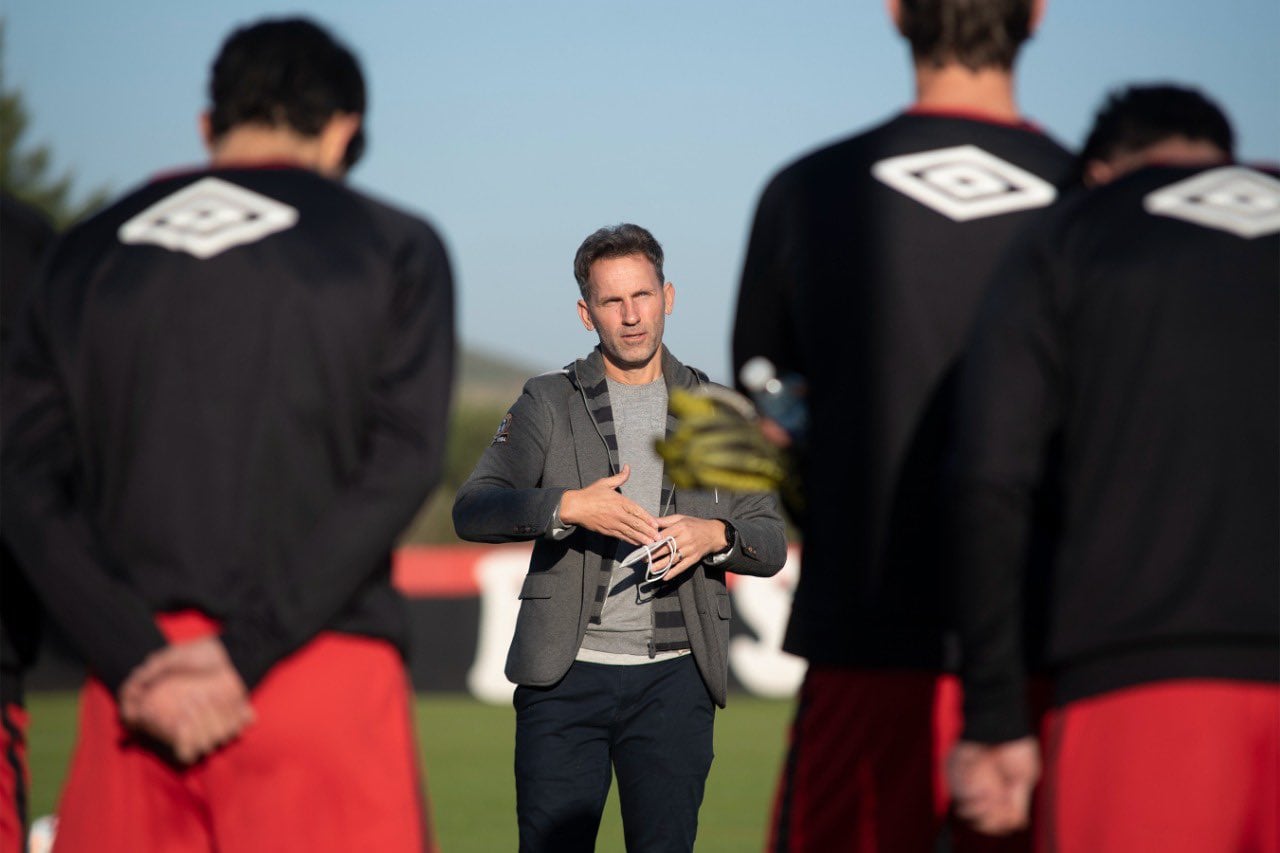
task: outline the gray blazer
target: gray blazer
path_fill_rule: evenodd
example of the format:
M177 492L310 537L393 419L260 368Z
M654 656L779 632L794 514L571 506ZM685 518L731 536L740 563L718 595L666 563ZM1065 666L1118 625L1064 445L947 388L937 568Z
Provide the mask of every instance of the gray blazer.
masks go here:
M520 685L548 686L563 678L577 655L593 606L604 560L617 552L616 539L581 528L559 541L550 538L553 515L564 491L583 487L614 472L608 450L587 405L584 389L594 387L603 378L603 359L598 350L561 371L529 379L494 440L456 496L452 515L458 536L466 540L492 543L535 540L531 564L520 594L522 602L505 670L508 679ZM723 708L726 700L730 602L724 572L770 577L781 569L787 556L784 526L772 495L675 490L670 511L701 518L725 518L736 528L736 544L726 560L712 567L703 562L674 581L696 664L713 700ZM669 388L693 388L707 381L701 373L678 362L664 347L662 351L663 375Z

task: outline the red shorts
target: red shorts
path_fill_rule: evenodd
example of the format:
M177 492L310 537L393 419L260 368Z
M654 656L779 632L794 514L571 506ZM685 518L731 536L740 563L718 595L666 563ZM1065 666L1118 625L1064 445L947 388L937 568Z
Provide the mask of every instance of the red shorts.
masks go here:
M776 798L768 848L775 853L915 853L934 853L941 832L950 831L952 851L1030 851L1032 839L1027 831L1003 838L983 837L957 821L948 821L950 798L944 775L945 760L961 731L961 691L956 677L926 672L811 666L801 689L788 752Z
M26 754L28 717L24 708L17 704L8 704L0 708L3 726L0 730L0 823L0 853L20 853L24 848L24 830L27 806L27 797L30 787Z
M1071 703L1050 715L1039 849L1056 853L1114 853L1230 851L1234 853L1275 853L1278 848L1278 815L1280 804L1280 685L1241 681L1189 680L1161 682L1119 690Z
M232 743L189 768L177 768L134 741L120 723L115 698L95 679L87 682L82 695L78 740L60 803L56 852L100 851L104 853L212 853L216 851L420 851L434 848L419 775L412 721L411 696L403 663L395 649L385 641L325 632L274 667L251 695L256 720ZM159 616L159 625L172 642L212 634L215 625L197 614Z

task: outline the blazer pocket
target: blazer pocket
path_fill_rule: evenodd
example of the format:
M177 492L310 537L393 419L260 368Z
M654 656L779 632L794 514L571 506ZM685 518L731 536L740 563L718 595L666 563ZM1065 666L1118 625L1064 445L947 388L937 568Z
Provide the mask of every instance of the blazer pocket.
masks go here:
M731 605L729 593L719 593L716 595L717 611L720 618L727 620L731 618Z
M529 599L547 599L552 597L553 585L553 579L545 574L535 574L525 577L519 596L520 600Z

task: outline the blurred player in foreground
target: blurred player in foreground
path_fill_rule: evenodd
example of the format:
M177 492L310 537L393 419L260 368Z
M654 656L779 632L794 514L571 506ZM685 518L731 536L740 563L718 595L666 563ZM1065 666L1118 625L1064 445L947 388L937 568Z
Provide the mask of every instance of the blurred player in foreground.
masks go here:
M802 158L773 177L759 202L742 277L733 344L735 371L755 356L766 357L782 377L797 375L807 388L808 436L803 465L803 564L783 648L809 660L778 790L769 848L778 851L933 851L949 810L941 762L959 730L959 693L946 609L939 504L939 478L958 361L989 274L1017 230L1051 201L1073 162L1068 152L1024 119L1015 102L1014 62L1038 19L1039 5L1031 0L900 0L889 8L912 53L917 100L908 110L873 129ZM990 847L987 838L955 837L956 850Z
M0 853L17 853L22 850L28 811L29 776L27 760L27 717L24 700L24 672L35 659L40 639L40 609L33 592L7 544L0 542L0 722ZM0 353L7 349L20 308L25 302L43 256L56 237L52 225L37 211L7 194L0 195ZM0 524L7 519L0 513Z
M966 726L948 766L958 811L985 831L1000 832L1025 824L1039 761L1023 690L1020 590L1033 493L1043 478L1047 444L1061 434L1063 527L1055 549L1048 650L1057 705L1048 722L1038 835L1041 849L1069 853L1277 851L1280 786L1280 336L1280 181L1274 175L1232 164L1232 133L1221 111L1194 92L1170 87L1137 87L1115 95L1101 112L1085 151L1085 175L1098 188L1063 202L1010 254L984 304L961 383L949 544L957 567Z
M453 357L452 284L445 249L429 225L347 189L340 181L361 152L365 86L357 59L310 21L269 20L232 32L214 63L202 129L213 161L208 168L155 179L68 233L57 248L17 333L3 394L5 534L41 597L89 664L76 750L59 806L58 851L348 850L417 851L433 845L420 787L403 650L408 629L389 575L392 543L440 478Z

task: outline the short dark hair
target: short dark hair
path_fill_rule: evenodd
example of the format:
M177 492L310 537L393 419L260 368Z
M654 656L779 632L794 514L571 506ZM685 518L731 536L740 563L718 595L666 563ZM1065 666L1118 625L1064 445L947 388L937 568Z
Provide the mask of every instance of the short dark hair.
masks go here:
M592 265L598 260L624 257L635 254L644 255L653 265L659 284L665 283L663 268L664 255L662 247L648 230L635 224L624 223L600 228L585 239L577 251L574 261L574 275L584 300L589 296L589 276Z
M1207 141L1217 146L1228 156L1234 156L1234 134L1229 120L1219 106L1195 89L1167 83L1148 85L1134 85L1112 91L1098 111L1080 156L1081 163L1110 160L1118 155L1135 152L1172 138Z
M211 70L209 85L211 134L215 140L237 126L255 124L289 128L307 137L316 136L336 113L364 114L366 110L365 80L355 55L320 26L303 18L268 19L234 30L223 44ZM363 128L353 138L344 157L344 165L350 169L364 152Z
M914 61L936 67L958 63L973 71L990 68L1011 69L1021 46L1031 36L1033 0L900 0L898 25L901 32L910 43Z

